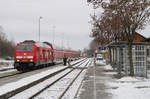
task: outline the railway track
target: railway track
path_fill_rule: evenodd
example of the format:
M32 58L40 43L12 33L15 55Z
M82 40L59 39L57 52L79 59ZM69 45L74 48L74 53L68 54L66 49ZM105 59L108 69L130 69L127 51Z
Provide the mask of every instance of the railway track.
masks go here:
M12 67L8 68L0 69L0 72L6 71L14 69L15 68Z
M16 75L26 73L31 72L33 71L24 72L18 71L13 68L9 68L9 69L0 70L1 71L6 71L3 73L4 72L0 72L0 79L9 77L16 76ZM86 58L82 59L75 63L74 63L70 65L75 65L79 63L84 60L86 60L84 59ZM60 63L55 65L53 66L56 66L62 64ZM13 70L15 71L10 71L10 72L7 70ZM36 70L38 70L37 68Z
M12 72L8 72L2 73L0 75L0 79L9 77L14 76L19 74L23 74L21 72L17 71L10 71Z
M9 99L21 98L19 97L22 96L26 96L23 98L27 99L31 99L36 98L34 99L38 98L36 99L42 98L38 96L43 93L46 90L51 90L49 89L50 87L53 93L55 89L55 87L56 87L60 86L61 87L56 89L62 89L64 88L61 88L62 82L66 82L67 85L63 85L66 87L64 89L62 93L62 91L58 93L59 92L55 92L57 93L57 95L51 94L49 94L47 98L49 99L53 97L53 99L61 99L69 89L73 83L78 77L84 69L76 69L72 68L72 69L69 68L62 72L57 75L54 76L44 82L41 83L29 89L28 89L25 91ZM89 65L89 61L86 60L86 61L79 64L77 65L79 66L83 64L83 65L87 66L88 63ZM39 88L38 86L43 86L43 88ZM32 94L30 94L30 92L35 92ZM70 77L72 78L68 79ZM54 96L49 96L52 95ZM70 76L74 76L72 77ZM35 90L36 89L38 90ZM24 94L25 93L27 94Z
M10 71L5 71L4 73L0 73L0 79L5 78L12 77L13 76L25 74L31 72L36 71L50 67L52 67L60 65L61 64L58 64L54 65L42 68L39 68L32 71L23 72L19 71L16 70L15 72L15 70L11 72L12 71L8 72Z
M33 86L37 85L39 83L44 81L49 78L51 78L56 75L57 77L57 74L62 72L68 69L68 67L65 67L57 71L55 71L55 72L48 75L47 76L37 80L27 85L22 86L16 89L8 91L9 92L3 92L1 93L0 91L0 99L2 99L11 98L9 97L14 98L11 96L17 95L19 92L19 94L23 91L32 87ZM78 62L73 64L74 65L80 64L78 65L80 65L84 63L87 59L82 59L82 60ZM66 75L70 72L74 70L73 68L72 70L71 70L67 73L66 74ZM29 98L31 98L37 95L34 95Z
M63 99L70 98L70 96L66 94L69 90L73 84L81 74L84 70L85 69L81 69L80 71L71 82L66 88L63 92L58 98L58 99L62 99L63 97ZM87 64L86 62L85 67L87 67L90 61L91 60L87 61ZM85 65L81 66L84 67L84 66ZM75 93L75 95L76 95L76 94ZM71 97L71 99L72 99L72 98Z

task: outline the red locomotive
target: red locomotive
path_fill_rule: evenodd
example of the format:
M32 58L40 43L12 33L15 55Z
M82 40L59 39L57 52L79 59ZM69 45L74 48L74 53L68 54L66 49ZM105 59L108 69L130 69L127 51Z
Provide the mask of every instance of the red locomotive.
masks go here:
M37 42L30 40L26 41L25 41L17 44L16 46L15 55L15 59L14 68L18 70L19 71L24 71L33 69L39 67L43 67L48 66L52 64L59 63L57 62L62 62L64 54L72 60L73 59L79 58L80 56L80 52L77 51L65 50L58 48L54 48L53 45L47 42Z

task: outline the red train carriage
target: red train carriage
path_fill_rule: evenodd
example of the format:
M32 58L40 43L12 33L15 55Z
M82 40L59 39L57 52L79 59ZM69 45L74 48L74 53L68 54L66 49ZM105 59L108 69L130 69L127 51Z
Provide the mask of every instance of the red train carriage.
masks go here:
M45 65L45 66L53 62L52 49L51 47L44 43L37 42L31 41L25 41L23 42L22 42L18 44L17 44L15 52L15 61L14 66L17 70L21 70L23 71L28 69L32 69L36 67L37 66L41 65Z
M53 64L57 63L61 63L64 55L64 50L58 47L53 46L52 44L48 42L43 42L50 46L52 50L51 49L52 53L51 56L52 54L52 60Z
M62 61L64 54L64 52L67 56L67 57L71 58L71 59L80 57L80 53L75 51L64 50L59 48L54 48L53 45L47 42L42 42L44 43L38 42L37 42L30 40L31 41L26 41L19 43L16 45L15 56L15 61L14 66L17 70L22 71L30 70L40 66L44 67L49 65L51 64L55 64L57 62L62 62Z
M70 60L75 60L79 58L80 56L80 52L76 51L69 50L65 50L66 55L69 59L70 57Z

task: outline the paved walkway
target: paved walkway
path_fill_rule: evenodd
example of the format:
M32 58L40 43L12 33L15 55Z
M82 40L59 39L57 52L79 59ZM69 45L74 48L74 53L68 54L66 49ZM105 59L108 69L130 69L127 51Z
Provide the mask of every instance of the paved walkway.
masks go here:
M86 75L83 81L83 84L78 96L77 99L111 99L111 95L112 97L111 93L107 92L107 89L111 88L105 83L112 80L112 74L107 72L104 72L104 66L91 66L93 67L89 67Z

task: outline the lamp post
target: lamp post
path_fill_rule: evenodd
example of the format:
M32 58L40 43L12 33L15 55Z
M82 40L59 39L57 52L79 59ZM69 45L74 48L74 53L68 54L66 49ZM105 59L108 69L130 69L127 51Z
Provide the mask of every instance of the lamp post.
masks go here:
M52 28L53 28L53 45L55 42L55 28L56 28L54 24Z
M40 16L39 19L39 43L40 41L40 21L43 17Z

